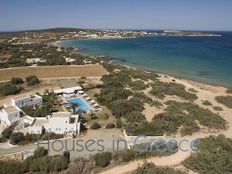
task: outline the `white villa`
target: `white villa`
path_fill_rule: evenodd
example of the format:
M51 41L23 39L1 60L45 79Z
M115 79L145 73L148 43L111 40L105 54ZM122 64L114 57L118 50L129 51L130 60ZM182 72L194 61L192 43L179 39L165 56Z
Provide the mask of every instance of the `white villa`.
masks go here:
M31 134L41 134L45 130L46 132L50 132L58 134L75 134L80 135L81 123L79 119L79 115L71 115L73 114L67 111L71 109L68 105L68 99L74 99L79 98L83 101L79 104L82 105L82 102L86 104L90 109L90 111L97 111L95 112L101 111L101 107L84 92L80 86L77 86L70 81L63 84L63 88L58 89L53 92L59 96L65 107L66 105L67 112L61 112L53 113L45 117L32 117L28 115L20 117L22 111L22 107L29 106L41 105L43 102L43 98L38 95L31 96L27 95L23 96L19 96L11 99L8 104L4 104L4 108L0 112L0 119L1 123L5 126L10 126L16 122L14 129L18 131L27 132Z
M29 96L22 96L11 99L10 103L8 104L4 104L4 108L0 111L0 118L1 124L2 122L5 126L9 126L11 125L15 122L19 120L20 120L20 112L22 107L27 106L41 105L42 103L42 97L38 95L35 95L31 97Z
M2 124L6 126L8 126L12 125L12 124L20 119L20 111L17 107L13 106L11 106L9 107L3 108L0 112L0 119Z
M26 61L28 64L40 63L44 63L47 61L45 59L41 58L27 58Z
M35 96L30 97L32 96L22 96L11 99L11 104L14 106L16 106L20 108L27 106L31 106L40 105L42 104L42 97L38 95L33 95Z
M44 129L48 132L52 132L58 134L67 134L69 133L80 134L80 123L78 120L79 116L77 115L71 115L71 113L67 112L57 112L59 113L54 113L50 116L46 118L36 118L34 122L28 127L28 132L31 133L37 134L41 134L43 129Z
M66 88L55 90L54 89L54 93L58 95L69 95L77 93L77 92L82 90L83 89L79 86L74 87Z

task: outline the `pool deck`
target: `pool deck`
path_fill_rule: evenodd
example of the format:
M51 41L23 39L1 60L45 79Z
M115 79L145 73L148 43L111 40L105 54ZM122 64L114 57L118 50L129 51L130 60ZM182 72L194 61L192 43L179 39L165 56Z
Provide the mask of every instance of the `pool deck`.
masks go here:
M69 100L72 100L80 98L85 104L85 106L86 104L89 109L90 107L90 110L88 111L84 110L88 113L89 113L93 111L97 112L102 110L101 109L100 107L98 108L96 108L92 105L97 104L98 105L96 102L92 104L87 100L85 100L87 99L82 96L84 95L77 94L76 95L71 97L67 99L64 100L68 103L69 103Z

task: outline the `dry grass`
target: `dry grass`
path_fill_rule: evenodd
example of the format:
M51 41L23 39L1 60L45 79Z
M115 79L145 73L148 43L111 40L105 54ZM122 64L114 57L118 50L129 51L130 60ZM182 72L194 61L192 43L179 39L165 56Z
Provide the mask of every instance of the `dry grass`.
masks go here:
M0 43L2 43L7 39L2 38L0 38Z
M101 65L76 65L74 66L52 66L32 67L23 67L15 68L1 69L0 72L0 81L4 81L9 80L13 77L17 77L24 78L30 75L35 75L39 78L43 79L44 78L61 78L76 77L80 77L84 76L89 77L100 77L108 73L107 72Z

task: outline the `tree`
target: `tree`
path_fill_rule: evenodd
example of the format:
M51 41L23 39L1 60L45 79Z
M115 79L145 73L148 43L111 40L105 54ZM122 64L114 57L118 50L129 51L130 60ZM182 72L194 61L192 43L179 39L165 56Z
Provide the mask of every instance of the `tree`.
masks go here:
M154 164L152 163L145 162L143 165L138 167L133 173L134 174L186 174L182 172L181 171L172 169L173 168L163 167L158 167Z
M12 129L8 127L9 128L5 128L2 133L2 137L6 139L10 138L11 134L12 136L13 130Z
M24 134L20 132L17 132L13 133L10 137L10 143L15 145L16 144L20 143L19 142L24 140Z
M22 84L24 83L23 79L22 79L18 77L13 77L10 82L15 85Z
M34 157L36 157L37 158L46 156L48 154L48 150L47 150L43 147L41 147L37 149L34 151Z
M93 123L90 128L93 129L97 129L101 128L100 124L97 122L93 122Z
M101 167L105 167L109 165L112 159L112 153L108 152L102 152L104 153L99 153L94 156L94 159L97 165Z
M81 106L77 103L71 103L71 106L74 114L76 114L78 111L79 110L81 109L77 107Z
M0 95L5 96L10 95L14 95L19 93L24 89L21 87L19 87L10 83L3 83L5 84L1 84L0 87Z
M121 128L122 126L122 122L120 118L118 118L116 122L116 128Z
M110 129L115 128L115 124L113 123L108 123L105 128L108 129Z
M40 81L37 76L33 75L26 77L26 81L28 86L32 86L40 83Z

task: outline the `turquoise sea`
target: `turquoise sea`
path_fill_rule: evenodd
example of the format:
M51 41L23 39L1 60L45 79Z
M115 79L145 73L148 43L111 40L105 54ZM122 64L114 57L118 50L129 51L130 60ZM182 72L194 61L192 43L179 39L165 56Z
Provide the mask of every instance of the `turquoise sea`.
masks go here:
M138 67L181 78L184 78L198 81L206 83L222 85L228 87L232 87L232 32L217 32L217 34L221 34L221 37L195 37L173 36L157 36L143 37L132 39L99 40L76 40L64 41L61 45L66 46L78 47L81 53L87 55L104 55L109 59L118 61L124 64Z

